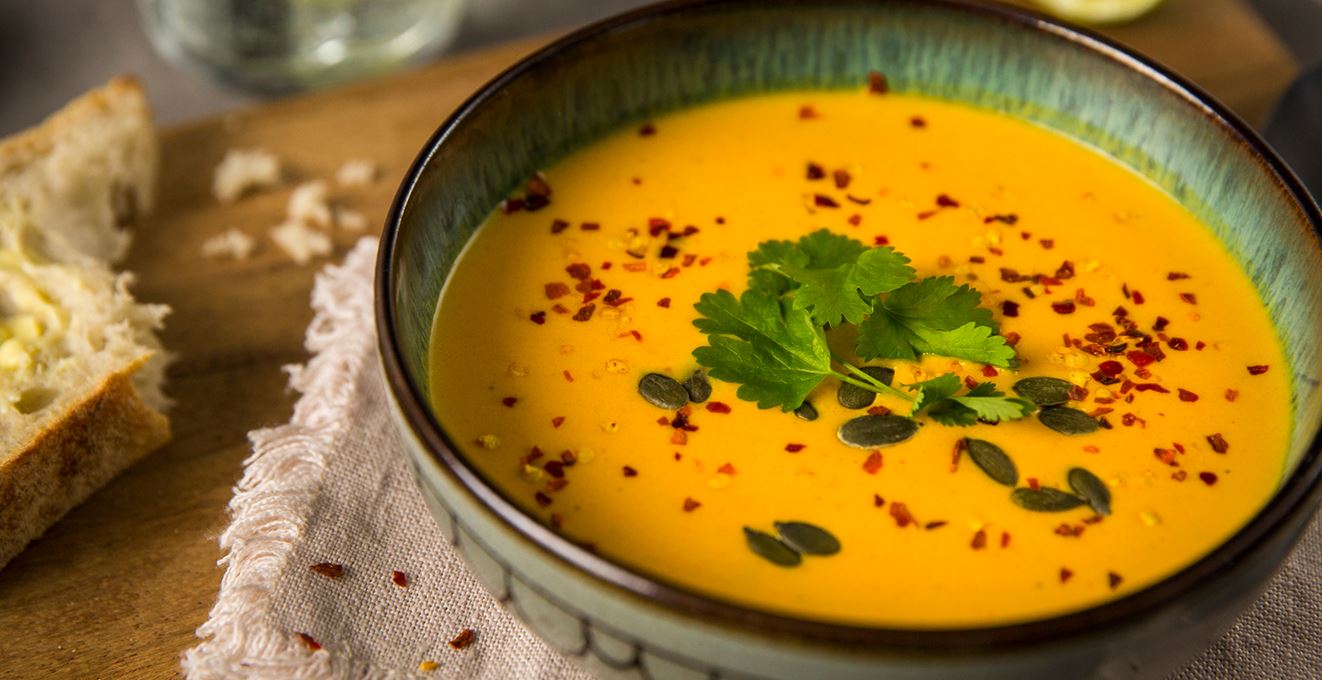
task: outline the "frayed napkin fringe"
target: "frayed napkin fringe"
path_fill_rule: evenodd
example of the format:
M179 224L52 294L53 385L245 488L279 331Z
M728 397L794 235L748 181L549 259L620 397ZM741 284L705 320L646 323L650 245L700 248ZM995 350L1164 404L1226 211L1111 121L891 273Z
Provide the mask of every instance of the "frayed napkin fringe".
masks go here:
M317 678L353 674L353 658L312 650L292 631L279 629L270 623L271 594L303 530L322 483L327 449L348 419L345 412L354 404L354 381L375 354L362 346L373 342L373 333L359 321L371 317L373 264L377 240L365 237L354 247L341 266L329 266L316 277L312 300L315 317L307 331L305 345L315 356L304 366L286 366L292 388L301 394L290 423L249 433L253 449L229 506L231 525L219 538L220 547L228 552L221 562L228 565L208 621L196 630L203 642L183 654L182 665L186 676L197 680L234 677L261 678Z

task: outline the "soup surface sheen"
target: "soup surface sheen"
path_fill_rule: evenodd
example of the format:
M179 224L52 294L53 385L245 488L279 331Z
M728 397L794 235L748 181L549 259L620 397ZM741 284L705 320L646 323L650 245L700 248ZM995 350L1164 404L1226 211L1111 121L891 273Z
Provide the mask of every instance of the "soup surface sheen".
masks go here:
M1032 124L954 104L895 94L800 92L739 99L679 112L608 137L544 170L550 205L494 213L478 232L447 281L433 330L430 390L440 421L471 463L525 511L601 555L673 585L760 609L828 621L898 627L967 627L1022 621L1085 608L1150 585L1204 555L1245 523L1273 492L1281 476L1288 432L1287 372L1274 330L1249 281L1209 232L1166 194L1096 151ZM809 396L821 416L811 422L737 398L735 385L714 380L711 401L692 405L687 430L672 426L675 415L640 398L638 380L652 371L682 380L698 367L691 352L707 340L692 324L701 293L746 288L747 253L765 239L795 239L820 228L904 252L920 276L948 275L977 288L1007 337L1019 336L1017 371L930 356L917 363L891 361L897 386L951 370L1006 391L1024 376L1052 376L1078 383L1087 394L1070 405L1107 422L1096 433L1068 436L1046 428L1034 415L1008 424L947 427L927 419L912 440L873 452L842 445L836 428L862 413L837 404L837 381L829 378ZM1030 512L955 447L966 436L994 442L1016 463L1019 484L1069 489L1066 472L1078 466L1095 473L1110 489L1112 514L1100 519L1087 505L1063 512ZM743 527L775 534L774 521L805 521L831 531L843 548L832 556L806 556L797 567L779 567L750 550ZM1162 349L1159 362L1130 358L1141 338L1124 336L1117 307ZM1111 359L1124 368L1114 385L1099 384L1100 364ZM876 403L905 413L903 401L883 395ZM1098 344L1102 323L1123 334ZM1124 344L1123 352L1098 356L1086 351Z

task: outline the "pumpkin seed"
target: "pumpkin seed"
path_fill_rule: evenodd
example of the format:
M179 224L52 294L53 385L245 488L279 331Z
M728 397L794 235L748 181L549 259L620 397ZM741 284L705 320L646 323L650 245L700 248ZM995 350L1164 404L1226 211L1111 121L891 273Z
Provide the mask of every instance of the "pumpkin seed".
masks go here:
M840 441L847 445L859 448L872 448L900 443L913 437L919 426L911 419L891 414L884 415L868 415L857 417L846 422L839 429L837 435Z
M1069 510L1083 505L1085 501L1077 496L1052 488L1044 487L1036 489L1022 487L1014 490L1011 495L1011 500L1018 505L1028 510L1038 512L1059 512Z
M811 555L831 555L839 552L841 546L837 538L827 531L810 523L794 521L775 522L774 525L784 543L799 553Z
M650 373L642 377L638 385L638 391L643 398L655 406L669 410L679 409L689 402L689 394L681 384L668 376L656 373Z
M771 535L748 527L743 527L747 544L751 551L774 564L785 567L793 567L801 563L802 559L800 554Z
M993 480L1003 485L1011 487L1015 486L1018 480L1017 469L1011 458L999 447L987 441L971 438L965 438L965 445L969 456L977 466Z
M817 419L819 414L815 407L810 402L804 401L799 407L794 410L795 415L800 418L807 421L813 421Z
M841 383L837 393L837 400L844 407L850 409L859 409L866 408L872 404L877 396L875 392L847 383ZM862 372L884 384L890 385L893 379L894 373L892 368L877 366L866 366L859 368Z
M1052 377L1031 377L1017 381L1012 387L1014 392L1038 405L1043 407L1060 405L1069 401L1070 390L1073 386L1069 381Z
M1098 430L1100 426L1096 419L1077 409L1061 406L1054 406L1040 410L1038 415L1039 421L1051 429L1066 435L1086 434Z
M694 372L682 385L693 403L702 403L708 400L712 393L712 388L704 372L700 370Z
M1098 515L1105 516L1111 514L1110 502L1111 498L1109 490L1103 481L1094 474L1084 468L1072 468L1068 474L1068 481L1071 488L1081 497L1086 500L1089 505Z

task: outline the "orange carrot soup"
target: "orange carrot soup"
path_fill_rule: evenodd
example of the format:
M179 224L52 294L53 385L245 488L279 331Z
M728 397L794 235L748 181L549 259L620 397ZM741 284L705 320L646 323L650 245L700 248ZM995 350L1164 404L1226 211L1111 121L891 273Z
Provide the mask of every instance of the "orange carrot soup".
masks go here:
M603 138L539 173L487 218L448 277L432 330L430 392L434 411L467 460L509 498L567 538L643 574L715 598L785 615L859 625L934 629L1005 624L1080 610L1149 586L1200 558L1245 524L1277 488L1283 474L1290 416L1285 360L1267 313L1234 259L1191 214L1152 184L1090 147L1010 117L921 97L861 92L786 92L687 109Z

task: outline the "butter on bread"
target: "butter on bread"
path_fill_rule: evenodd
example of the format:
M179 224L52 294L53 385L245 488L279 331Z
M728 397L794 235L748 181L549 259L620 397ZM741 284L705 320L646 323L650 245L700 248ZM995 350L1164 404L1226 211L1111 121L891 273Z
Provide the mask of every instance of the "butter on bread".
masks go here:
M168 308L135 302L129 290L133 275L113 271L109 264L123 256L131 239L126 227L153 206L158 150L154 128L142 89L132 79L120 78L73 101L37 127L0 142L0 568L72 508L133 463L168 440L170 432L162 389L165 355L156 336Z

